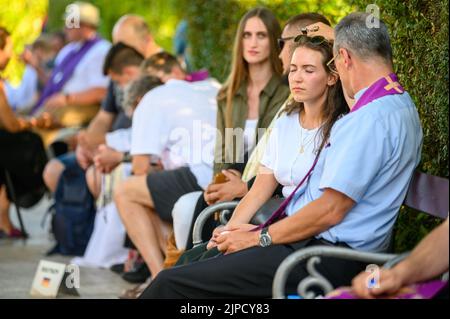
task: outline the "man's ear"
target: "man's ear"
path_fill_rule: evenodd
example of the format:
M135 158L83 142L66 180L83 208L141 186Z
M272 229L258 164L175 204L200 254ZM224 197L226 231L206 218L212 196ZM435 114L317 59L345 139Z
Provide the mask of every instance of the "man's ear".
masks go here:
M341 54L342 60L344 65L347 69L351 67L353 63L353 58L351 52L346 49L342 48L339 51L340 56Z

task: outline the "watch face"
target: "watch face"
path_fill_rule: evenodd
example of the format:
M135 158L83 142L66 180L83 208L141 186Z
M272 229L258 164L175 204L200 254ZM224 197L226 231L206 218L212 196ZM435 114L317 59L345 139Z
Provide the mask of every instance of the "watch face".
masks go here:
M262 247L266 247L270 245L271 244L271 240L270 237L265 234L263 235L261 235L260 240L260 244Z

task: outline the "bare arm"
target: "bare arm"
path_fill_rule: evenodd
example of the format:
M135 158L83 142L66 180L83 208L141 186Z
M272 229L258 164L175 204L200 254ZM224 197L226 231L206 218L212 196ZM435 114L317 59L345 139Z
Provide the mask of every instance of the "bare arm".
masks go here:
M279 244L290 243L309 238L322 232L341 222L347 213L354 205L354 201L345 195L333 189L326 188L321 197L302 208L299 212L280 221L274 224L269 227L269 233L274 244Z
M111 129L115 116L113 113L108 112L101 109L90 123L86 131L93 144L101 144L105 142L105 136L107 132Z
M396 293L403 287L412 284L429 280L447 271L449 267L449 221L448 219L424 238L412 252L408 257L391 269L382 268L379 274L379 281L377 286L370 288L367 283L370 275L366 272L361 273L353 279L352 284L353 292L359 297L371 299L381 295L391 295Z
M14 133L22 130L22 126L20 122L15 115L8 102L4 91L3 83L1 81L0 84L0 123L1 125L6 131Z
M230 228L232 225L247 224L261 206L269 200L273 194L278 184L278 183L274 176L273 172L262 166L260 173L256 177L255 181L250 190L247 194L240 202L236 208L234 213L227 225Z
M87 90L82 92L74 93L70 94L69 97L68 101L67 101L69 105L79 105L83 106L85 105L87 106L100 104L103 99L106 95L107 89L102 87L98 87L96 88L89 89Z
M394 269L399 275L405 285L427 280L439 275L448 270L449 266L449 220L447 220L425 237L405 260L397 265Z
M107 89L105 88L97 87L81 92L76 93L72 93L68 95L62 93L58 93L51 96L46 100L44 110L48 112L61 108L72 105L81 106L85 106L87 107L100 104L106 93Z
M150 160L151 156L149 155L134 155L132 158L132 170L133 174L137 176L140 175L145 175L149 173L151 168L150 164Z

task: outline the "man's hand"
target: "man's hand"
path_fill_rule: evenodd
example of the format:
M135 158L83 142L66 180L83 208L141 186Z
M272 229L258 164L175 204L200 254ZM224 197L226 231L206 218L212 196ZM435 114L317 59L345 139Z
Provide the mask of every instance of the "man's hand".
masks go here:
M46 102L44 107L45 111L51 112L64 107L67 106L67 97L63 94L58 93L49 97Z
M353 279L352 284L352 288L354 293L361 298L372 299L378 296L383 295L392 295L399 291L403 284L401 275L395 269L381 269L379 275L379 282L374 284L377 284L378 288L376 287L369 288L368 282L370 274L366 272L361 273Z
M123 153L115 150L103 144L98 147L97 153L94 157L94 163L96 167L100 172L109 174L109 173L121 163L124 155Z
M75 152L77 161L81 167L85 170L92 164L93 164L93 154L80 144L78 144Z
M225 254L233 253L242 250L246 249L251 247L258 246L259 242L259 231L250 231L257 226L248 224L244 224L242 225L238 225L232 228L230 227L231 230L223 230L216 240L218 250Z
M89 141L89 136L86 131L87 130L82 130L78 132L77 137L77 143L76 152L75 150L77 160L81 167L85 170L91 165L93 164L93 159L95 151L96 146L92 145Z
M221 172L227 177L227 182L219 184L210 184L204 193L204 198L208 205L211 205L220 202L229 201L235 198L245 196L248 192L248 188L246 183L241 180L241 176L239 172L235 170L225 170Z
M321 22L317 22L317 23L306 26L307 36L311 37L318 36L322 36L328 40L330 41L334 41L335 36L334 35L334 30L332 27L325 24Z

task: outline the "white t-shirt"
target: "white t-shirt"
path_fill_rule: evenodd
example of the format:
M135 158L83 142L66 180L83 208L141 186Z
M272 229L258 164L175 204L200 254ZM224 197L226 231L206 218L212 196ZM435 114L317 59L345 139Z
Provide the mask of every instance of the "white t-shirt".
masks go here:
M103 75L103 66L106 55L110 48L111 44L107 41L102 39L93 46L89 50L82 58L77 65L70 79L65 84L62 90L65 93L75 93L98 87L102 87L106 88L108 86L109 80L107 76ZM55 60L55 64L60 63L68 53L72 51L73 49L81 47L82 43L80 42L71 42L64 47L58 54Z
M122 129L118 129L114 131L107 133L105 137L106 141L106 144L110 147L120 152L129 152L131 147L131 128L126 128Z
M197 179L197 183L204 188L212 181L215 139L216 133L216 121L217 105L216 98L220 85L214 80L208 80L196 82L190 82L178 80L170 80L165 84L154 89L144 96L133 114L131 155L145 155L149 154L161 157L164 169L174 169L184 166L188 166Z
M25 68L24 73L22 77L21 82L18 86L12 86L9 82L5 81L5 89L8 102L11 107L15 110L19 110L26 109L32 106L36 101L38 96L38 75L35 69L29 65L26 65Z
M270 135L266 150L260 163L273 172L276 179L283 187L283 196L288 197L294 190L310 169L316 156L316 150L320 147L321 139L321 133L318 128L310 130L305 129L300 125L298 111L289 115L285 114L281 115L276 121ZM303 192L307 183L305 182L296 193ZM300 151L303 147L303 152Z

